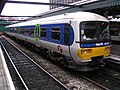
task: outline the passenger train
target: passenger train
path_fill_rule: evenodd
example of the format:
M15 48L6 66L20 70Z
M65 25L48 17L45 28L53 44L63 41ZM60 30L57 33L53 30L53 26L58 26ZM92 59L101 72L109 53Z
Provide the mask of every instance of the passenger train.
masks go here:
M113 43L120 43L120 22L118 21L110 21L110 29L111 39Z
M20 41L30 44L33 48L37 47L37 49L43 53L48 57L52 58L52 60L55 60L70 68L80 71L90 71L95 70L104 65L104 60L108 57L111 50L111 43L109 29L109 21L104 17L93 13L87 12L74 12L72 13L68 13L60 15L43 18L42 18L35 20L18 23L10 25L6 27L6 28L10 29L5 33L8 35Z

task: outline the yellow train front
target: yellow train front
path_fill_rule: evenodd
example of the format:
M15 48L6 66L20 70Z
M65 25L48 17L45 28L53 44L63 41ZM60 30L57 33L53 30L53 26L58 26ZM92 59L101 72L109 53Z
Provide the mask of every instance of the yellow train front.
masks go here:
M104 61L105 61L107 56L109 55L111 48L111 46L103 46L99 47L87 48L82 48L78 49L77 54L80 59L78 60L82 60L80 61L84 63L81 63L84 65L82 66L83 65L78 66L76 70L81 71L91 71L101 68L99 67L104 67L105 63ZM84 67L85 64L87 66ZM103 44L102 42L101 44Z

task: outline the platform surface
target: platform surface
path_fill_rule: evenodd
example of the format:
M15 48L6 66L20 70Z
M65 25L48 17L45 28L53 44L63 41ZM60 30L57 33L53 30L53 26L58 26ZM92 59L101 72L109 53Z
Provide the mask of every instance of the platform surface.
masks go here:
M8 69L7 66L5 59L3 55L3 53L0 46L0 90L15 90L15 88L13 84L12 79L11 77Z
M7 84L6 78L5 75L6 77L5 72L3 68L3 65L1 57L1 54L0 56L0 90L10 90L8 85Z

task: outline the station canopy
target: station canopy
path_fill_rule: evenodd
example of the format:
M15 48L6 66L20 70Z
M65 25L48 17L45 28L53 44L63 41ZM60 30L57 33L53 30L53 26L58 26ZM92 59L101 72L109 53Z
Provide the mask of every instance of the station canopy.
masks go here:
M118 15L119 17L120 13L120 0L81 0L75 3L69 4L70 5L66 4L60 4L50 3L49 0L0 0L0 16L3 17L18 17L22 19L26 17L31 17L33 18L37 16L35 15L39 15L41 17L45 17L55 15L66 13L72 12L75 11L87 11L94 12L100 14L107 14L108 16L110 15L114 16L114 17ZM58 5L61 7L51 10L49 10L50 6L51 5Z
M19 18L23 19L27 17L32 17L36 15L37 14L38 14L49 11L49 0L4 0L0 1L0 16L3 18L8 17L6 18L10 17L8 18L12 18L14 17L15 19Z

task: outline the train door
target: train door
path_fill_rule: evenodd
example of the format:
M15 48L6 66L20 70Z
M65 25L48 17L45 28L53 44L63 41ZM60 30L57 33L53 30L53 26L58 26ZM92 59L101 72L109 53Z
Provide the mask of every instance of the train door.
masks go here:
M69 46L69 41L70 43L69 36L70 38L69 34L70 36L70 32L69 28L70 28L69 24L65 24L64 37L64 44Z
M34 31L34 38L37 42L39 40L40 36L40 25L38 24L37 23Z
M20 27L17 28L17 33L20 34Z
M64 44L68 46L69 55L71 56L70 49L70 24L65 24L64 33Z

